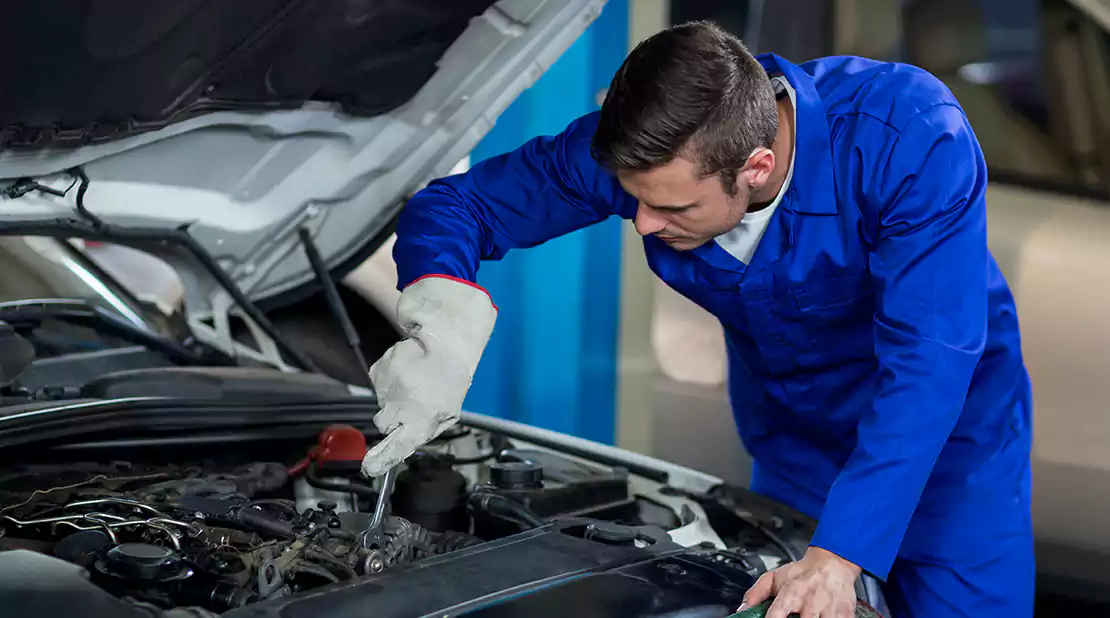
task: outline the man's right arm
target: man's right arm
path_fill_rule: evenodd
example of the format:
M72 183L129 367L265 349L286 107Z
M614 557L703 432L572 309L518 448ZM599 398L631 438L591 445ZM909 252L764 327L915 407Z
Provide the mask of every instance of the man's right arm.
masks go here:
M371 367L370 375L381 408L373 422L386 436L367 453L361 468L370 477L383 475L455 422L496 319L497 310L488 295L474 283L481 259L500 259L509 249L533 246L617 214L629 218L635 215L636 200L623 191L615 177L601 168L590 156L590 145L597 121L597 113L578 119L557 136L535 138L510 153L482 161L466 173L435 181L411 199L400 217L394 251L402 293L398 305L398 322L404 337Z
M424 276L441 275L474 283L480 260L499 259L510 249L530 247L617 215L630 219L635 215L636 201L622 189L616 178L598 165L590 156L590 143L598 120L596 111L577 119L558 135L534 138L515 150L477 163L466 173L436 180L411 198L399 218L394 256L398 269L400 290Z

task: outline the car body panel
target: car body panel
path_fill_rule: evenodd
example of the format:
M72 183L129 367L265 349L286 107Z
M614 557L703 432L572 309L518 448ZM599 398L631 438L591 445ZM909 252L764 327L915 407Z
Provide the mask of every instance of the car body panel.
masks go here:
M175 231L183 228L253 301L270 298L311 282L315 276L298 235L306 227L330 269L365 251L365 245L392 221L407 197L429 179L446 174L487 132L501 112L557 59L599 14L605 0L502 0L469 21L464 31L435 63L435 71L407 102L383 113L353 111L334 101L309 100L287 109L267 109L265 104L193 114L158 129L75 148L9 148L0 152L0 180L30 179L63 195L34 190L4 202L5 225L72 219L81 222L77 199L102 223L134 229ZM222 284L181 251L167 251L156 242L139 246L170 263L182 277L187 317L197 337L230 353L239 350L228 333L226 314L233 304ZM279 356L262 349L257 355L284 366ZM81 168L89 180L87 187L77 182L73 169ZM87 221L89 238L97 236L97 224ZM373 55L354 59L361 63L377 61Z
M1110 573L1101 567L1110 556L1110 452L1110 331L1107 320L1110 310L1110 208L1103 202L1013 186L993 185L988 192L990 245L1012 288L1019 314L1025 359L1033 386L1034 403L1033 486L1033 517L1038 550L1038 571L1054 578L1110 587Z

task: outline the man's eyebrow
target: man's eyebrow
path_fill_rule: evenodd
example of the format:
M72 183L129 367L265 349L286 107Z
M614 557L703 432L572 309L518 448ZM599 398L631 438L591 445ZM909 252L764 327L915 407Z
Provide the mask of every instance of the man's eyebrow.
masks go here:
M646 205L655 210L682 210L686 209L691 208L697 204L693 203L682 205L657 205L649 204L645 202Z

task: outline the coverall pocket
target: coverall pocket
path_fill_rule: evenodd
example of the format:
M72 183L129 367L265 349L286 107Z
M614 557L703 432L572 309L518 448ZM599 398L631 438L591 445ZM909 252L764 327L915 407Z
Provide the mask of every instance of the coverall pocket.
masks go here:
M810 314L833 310L854 305L872 296L873 292L872 278L866 269L846 273L816 278L802 282L793 288L796 303L802 312Z
M788 295L783 295L782 291L769 285L745 287L743 306L747 321L750 325L749 332L752 340L761 358L764 369L772 376L788 375L796 373L799 369L798 358L810 347L801 318Z
M875 302L873 284L869 274L865 269L857 272L814 279L804 282L793 288L794 299L810 343L818 356L834 355L847 356L845 360L858 358L862 354L873 354L873 321L875 310Z

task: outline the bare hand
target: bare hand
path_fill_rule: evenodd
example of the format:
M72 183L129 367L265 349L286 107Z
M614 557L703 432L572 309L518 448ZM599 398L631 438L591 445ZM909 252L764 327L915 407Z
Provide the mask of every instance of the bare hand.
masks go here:
M766 614L766 618L786 618L795 612L803 618L853 618L857 601L854 584L861 571L856 565L826 550L811 546L801 560L780 567L761 576L745 595L742 609L758 605L774 596L774 601Z

